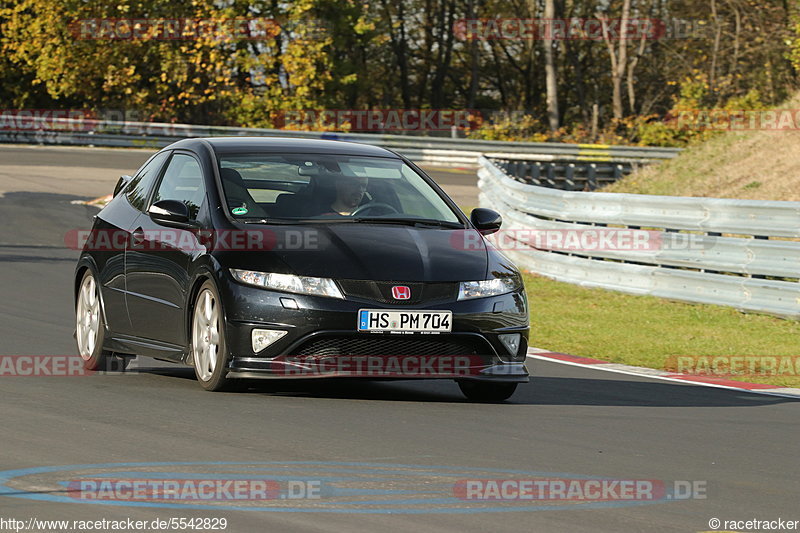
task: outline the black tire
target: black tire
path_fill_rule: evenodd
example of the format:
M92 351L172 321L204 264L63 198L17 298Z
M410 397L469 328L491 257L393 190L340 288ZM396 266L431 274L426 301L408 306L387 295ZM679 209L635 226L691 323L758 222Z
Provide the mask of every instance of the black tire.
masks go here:
M105 337L105 325L99 286L92 271L87 269L80 281L76 303L76 340L78 353L83 360L84 367L89 370L98 371L105 371L114 366L115 360L112 353L103 349Z
M458 386L467 399L474 402L491 403L496 403L505 401L513 395L517 387L517 383L499 383L475 381L458 381Z
M190 329L190 341L189 345L190 353L190 361L194 369L197 380L204 389L210 391L218 391L229 390L233 388L234 382L226 378L227 370L227 365L230 359L225 340L224 321L224 314L219 293L212 281L206 281L199 289L192 310L192 317ZM198 349L203 341L196 343L196 336L201 331L206 331L205 326L209 325L213 331L215 326L218 341L216 345L216 354L212 370L210 366L211 358L206 359L203 354L202 348ZM201 307L207 305L205 299L209 295L213 300L212 304L216 312L208 324L202 321L208 316L201 316L197 313L205 313Z

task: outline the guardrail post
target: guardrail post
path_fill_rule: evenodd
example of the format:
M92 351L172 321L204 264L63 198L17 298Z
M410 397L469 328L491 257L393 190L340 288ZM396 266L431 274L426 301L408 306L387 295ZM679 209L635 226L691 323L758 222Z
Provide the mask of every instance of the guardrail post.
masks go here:
M590 163L587 168L587 184L590 191L596 190L598 188L597 177L597 167L595 163Z
M565 166L565 179L569 190L576 190L577 187L574 180L575 166L573 163L571 163Z
M530 171L530 163L524 161L520 161L519 164L517 177L518 175L524 182L528 182Z
M541 162L536 162L531 165L530 169L532 170L531 176L531 180L533 184L538 185L542 185L541 180Z
M550 187L554 188L558 188L556 181L555 170L555 163L546 163L547 175L547 181Z

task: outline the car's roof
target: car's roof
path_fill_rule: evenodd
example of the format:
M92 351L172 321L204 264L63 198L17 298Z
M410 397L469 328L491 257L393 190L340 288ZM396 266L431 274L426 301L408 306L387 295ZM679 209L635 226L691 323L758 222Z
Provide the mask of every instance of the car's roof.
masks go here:
M179 141L171 145L170 148L194 148L207 141L217 154L250 153L305 153L362 156L391 157L396 159L397 155L381 147L358 143L330 140L282 137L232 137L189 138Z

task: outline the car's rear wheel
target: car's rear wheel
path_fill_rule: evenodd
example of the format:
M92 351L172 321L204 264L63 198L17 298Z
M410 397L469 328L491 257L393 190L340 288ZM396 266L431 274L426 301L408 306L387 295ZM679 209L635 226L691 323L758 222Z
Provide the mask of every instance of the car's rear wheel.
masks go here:
M195 303L192 324L192 342L191 347L192 359L197 379L203 388L210 391L220 391L230 385L230 380L226 379L228 357L224 334L222 305L216 288L212 282L207 281L199 290Z
M458 381L458 385L462 392L469 400L477 402L501 402L506 400L513 395L517 387L517 383L498 383L474 381Z
M76 337L79 353L84 362L84 366L90 370L106 370L113 356L110 352L102 350L105 337L105 326L103 316L102 303L97 283L91 270L87 270L82 278L78 294L76 309Z

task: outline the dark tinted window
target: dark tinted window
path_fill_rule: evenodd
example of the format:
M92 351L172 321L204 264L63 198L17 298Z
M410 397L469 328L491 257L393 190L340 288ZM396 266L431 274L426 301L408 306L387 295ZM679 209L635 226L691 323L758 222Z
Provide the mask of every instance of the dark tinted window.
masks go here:
M193 157L181 154L175 154L171 160L164 174L163 178L153 199L153 203L163 200L176 200L185 203L189 208L191 218L195 218L205 198L205 189L201 169L197 160Z
M163 164L170 152L163 152L152 158L137 174L128 185L126 195L129 202L133 207L141 211L144 211L148 194Z

